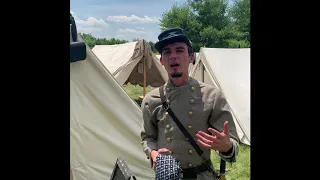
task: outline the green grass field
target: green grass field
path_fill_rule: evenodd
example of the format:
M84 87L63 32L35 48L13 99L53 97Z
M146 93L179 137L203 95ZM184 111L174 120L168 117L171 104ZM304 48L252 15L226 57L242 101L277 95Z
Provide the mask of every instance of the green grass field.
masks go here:
M250 178L250 147L246 145L242 144L240 146L240 151L238 155L237 162L232 164L232 167L228 162L227 164L227 168L230 172L229 173L226 177L227 180L249 180ZM143 88L138 86L134 86L130 84L126 85L124 85L124 90L127 92L130 97L134 99L138 99L139 96L143 95ZM212 161L216 169L219 169L220 159L216 153L216 152L212 151L211 156ZM148 92L154 88L151 87L147 87L145 92Z

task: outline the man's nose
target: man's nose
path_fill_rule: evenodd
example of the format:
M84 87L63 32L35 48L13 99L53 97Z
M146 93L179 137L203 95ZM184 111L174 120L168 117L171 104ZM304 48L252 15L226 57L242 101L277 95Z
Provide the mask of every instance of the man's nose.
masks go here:
M176 59L177 55L177 53L173 51L173 53L172 51L169 55L169 59Z

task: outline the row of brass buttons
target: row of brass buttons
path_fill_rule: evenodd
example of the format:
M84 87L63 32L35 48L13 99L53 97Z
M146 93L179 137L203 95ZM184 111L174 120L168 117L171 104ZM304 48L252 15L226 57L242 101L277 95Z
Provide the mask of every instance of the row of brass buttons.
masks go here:
M194 104L195 100L194 102L194 99L190 99L189 102L190 104ZM193 112L191 111L189 111L188 114L189 116L193 116ZM167 140L167 142L171 142L172 140L172 138L168 137ZM193 153L192 149L190 149L189 148L188 153L191 154ZM195 88L193 87L191 87L191 91L194 92L195 90ZM166 128L170 129L168 128L172 127L168 124L166 126ZM188 129L192 129L192 126L190 125L189 124ZM187 165L190 167L192 167L192 164L190 163ZM165 113L166 117L168 116L168 112ZM170 88L167 88L167 91L170 91ZM172 154L172 151L169 151L169 154ZM188 141L188 138L185 139Z

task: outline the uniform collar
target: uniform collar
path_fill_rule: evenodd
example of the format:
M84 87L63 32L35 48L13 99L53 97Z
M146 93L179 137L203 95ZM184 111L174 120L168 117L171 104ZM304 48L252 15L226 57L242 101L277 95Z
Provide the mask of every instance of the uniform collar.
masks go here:
M185 84L181 85L182 86L177 86L173 84L170 80L167 82L167 87L171 88L178 89L189 86L192 80L192 79L189 75L188 79Z

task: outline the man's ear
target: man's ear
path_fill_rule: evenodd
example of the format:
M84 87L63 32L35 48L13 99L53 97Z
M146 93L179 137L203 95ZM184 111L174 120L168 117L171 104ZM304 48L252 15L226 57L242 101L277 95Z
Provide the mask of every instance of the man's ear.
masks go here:
M160 61L161 65L163 65L162 56L160 56Z
M193 63L195 59L194 57L194 53L191 53L190 56L189 63Z

